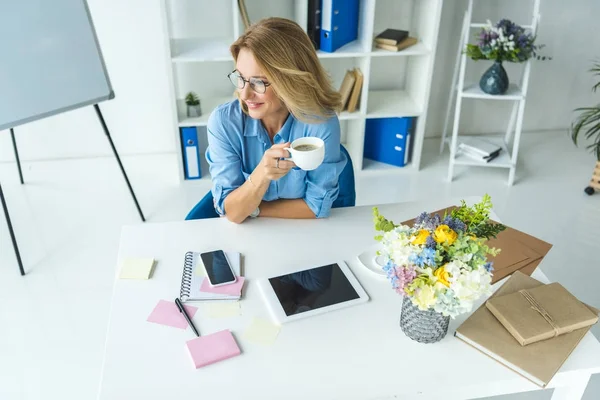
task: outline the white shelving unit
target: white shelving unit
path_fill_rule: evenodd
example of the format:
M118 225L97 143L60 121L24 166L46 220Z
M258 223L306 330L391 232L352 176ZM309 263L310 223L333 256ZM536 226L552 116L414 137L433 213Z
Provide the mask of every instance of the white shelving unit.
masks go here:
M347 70L358 67L365 76L358 109L354 113L343 112L339 115L342 131L342 141L350 153L357 174L374 175L414 171L419 170L442 5L442 0L360 0L358 39L332 53L317 51L318 56L332 78L335 87L339 88ZM234 88L225 76L235 68L228 47L244 30L236 0L161 0L162 6L166 56L168 64L173 132L177 145L181 147L179 127L197 126L202 158L206 147L206 128L208 117L216 106L233 99ZM418 117L412 140L412 162L403 168L363 159L365 119L387 117ZM245 2L252 23L266 17L277 16L292 19L305 28L307 24L308 0L254 0ZM420 40L417 44L400 52L391 52L375 48L372 38L387 28L404 29ZM189 91L195 91L200 97L203 116L196 118L186 118L184 96ZM181 179L184 180L183 161L180 153L178 159ZM210 179L205 162L202 166L203 179Z
M521 79L519 84L510 83L507 92L501 95L489 95L481 90L478 83L465 83L465 73L467 61L467 56L463 51L471 39L471 30L484 28L486 24L472 22L474 1L470 0L464 16L462 31L450 93L440 149L440 154L448 142L446 138L454 97L456 102L452 135L449 141L450 155L448 173L448 180L453 181L455 165L500 168L505 168L509 170L508 185L513 185L515 177L518 153L528 86L531 63L531 59L526 62ZM461 110L463 99L474 99L490 101L512 101L513 105L511 115L506 132L503 138L498 138L487 135L470 135L469 137L481 137L502 147L501 155L488 163L475 160L461 153L458 147ZM539 19L540 0L533 0L532 24L523 27L532 31L535 36Z

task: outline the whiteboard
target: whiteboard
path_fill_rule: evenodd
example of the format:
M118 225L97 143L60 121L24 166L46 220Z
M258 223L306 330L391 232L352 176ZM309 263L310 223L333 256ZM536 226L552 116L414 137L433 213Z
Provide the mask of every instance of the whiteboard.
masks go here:
M14 127L29 122L74 109L112 99L114 95L106 69L87 4L84 0L0 0L0 130Z

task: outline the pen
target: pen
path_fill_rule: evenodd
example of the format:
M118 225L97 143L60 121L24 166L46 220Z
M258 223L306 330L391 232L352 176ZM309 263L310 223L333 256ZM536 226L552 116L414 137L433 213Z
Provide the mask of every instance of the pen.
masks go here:
M186 320L198 338L200 336L198 331L189 317L183 306L183 305L179 299L180 298L175 298L175 303L177 306L179 310L184 316Z

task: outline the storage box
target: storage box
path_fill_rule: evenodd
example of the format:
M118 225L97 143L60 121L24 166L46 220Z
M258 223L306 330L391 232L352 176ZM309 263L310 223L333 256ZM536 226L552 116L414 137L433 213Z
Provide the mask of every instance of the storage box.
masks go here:
M365 127L364 157L370 159L395 166L402 167L409 163L410 159L410 153L411 133L413 129L414 122L414 118L408 117L403 118L385 118L367 119Z

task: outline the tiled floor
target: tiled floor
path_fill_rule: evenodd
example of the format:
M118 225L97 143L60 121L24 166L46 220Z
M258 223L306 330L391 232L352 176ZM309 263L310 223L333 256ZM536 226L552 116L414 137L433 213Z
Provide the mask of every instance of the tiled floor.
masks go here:
M26 185L20 186L15 163L0 164L0 176L28 276L19 276L4 218L0 215L0 399L86 400L95 398L98 387L120 229L122 225L139 223L139 219L115 160L110 158L23 162ZM398 174L375 178L357 178L357 205L419 200L430 197L457 198L488 193L492 196L496 211L505 223L556 244L542 265L549 278L561 282L584 301L600 307L600 296L597 279L599 265L597 249L600 220L600 195L586 196L583 190L590 178L595 161L585 150L574 147L564 132L524 135L516 183L513 187L506 186L508 174L506 170L486 169L457 170L457 177L453 183L445 182L448 155L438 156L438 140L426 140L423 168L418 174ZM123 161L149 223L180 219L208 189L209 182L191 185L174 182L176 163L174 154L124 157ZM585 400L600 399L600 374L592 378L585 396ZM551 395L551 390L502 397L508 399L548 399ZM600 337L600 326L595 326L594 333Z

